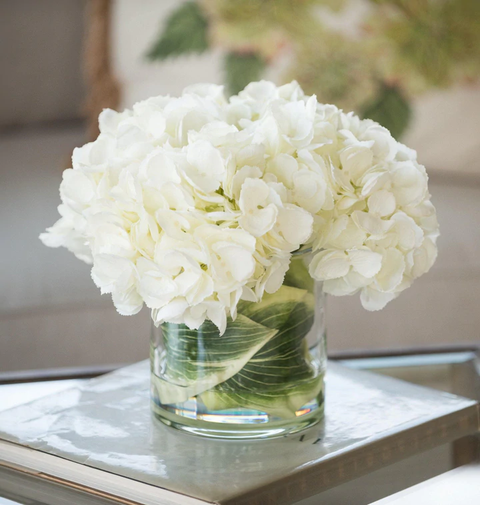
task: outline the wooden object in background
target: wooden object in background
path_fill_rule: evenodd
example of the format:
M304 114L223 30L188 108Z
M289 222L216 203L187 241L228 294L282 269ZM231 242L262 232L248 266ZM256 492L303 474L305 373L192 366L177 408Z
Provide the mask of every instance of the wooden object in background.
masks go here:
M87 11L84 58L84 67L87 86L87 97L85 105L87 117L87 134L89 140L94 140L98 135L98 116L104 108L118 109L120 101L120 88L118 82L113 73L111 62L111 14L112 4L111 0L89 0Z

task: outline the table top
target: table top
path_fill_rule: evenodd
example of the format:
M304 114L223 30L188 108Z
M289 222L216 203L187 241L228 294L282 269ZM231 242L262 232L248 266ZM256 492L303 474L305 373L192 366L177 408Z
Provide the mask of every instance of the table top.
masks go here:
M208 503L278 505L312 495L390 463L476 431L478 426L476 402L392 379L331 364L327 375L326 416L324 424L303 434L270 441L234 442L207 440L178 432L153 421L149 409L149 371L147 362L142 362L49 397L0 413L0 437L93 468L143 482Z

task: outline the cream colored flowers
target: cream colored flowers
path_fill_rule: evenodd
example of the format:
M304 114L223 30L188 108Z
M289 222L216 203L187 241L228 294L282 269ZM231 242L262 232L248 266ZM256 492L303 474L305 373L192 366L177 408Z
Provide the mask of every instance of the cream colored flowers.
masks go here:
M436 257L437 220L428 190L426 170L416 162L416 153L394 140L388 131L378 124L318 103L315 97L305 96L296 82L280 87L265 81L254 83L227 101L220 86L202 85L188 87L180 98L160 97L149 99L120 114L106 109L99 117L100 134L97 140L73 151L73 168L65 171L61 188L60 220L40 237L48 247L64 246L85 262L92 263L92 278L103 293L110 293L120 314L134 314L147 304L155 322L183 323L197 329L207 317L223 332L229 315L235 319L238 300L259 301L265 292L273 293L281 286L293 252L303 246L314 251L309 273L332 295L349 295L360 291L363 306L369 310L379 310L431 267Z

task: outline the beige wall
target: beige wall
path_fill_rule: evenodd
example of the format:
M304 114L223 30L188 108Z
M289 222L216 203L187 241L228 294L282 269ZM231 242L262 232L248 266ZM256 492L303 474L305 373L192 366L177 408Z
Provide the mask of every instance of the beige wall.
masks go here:
M1 36L0 53L0 127L43 121L62 120L79 117L84 93L81 71L81 52L84 16L85 0L0 0L0 32Z

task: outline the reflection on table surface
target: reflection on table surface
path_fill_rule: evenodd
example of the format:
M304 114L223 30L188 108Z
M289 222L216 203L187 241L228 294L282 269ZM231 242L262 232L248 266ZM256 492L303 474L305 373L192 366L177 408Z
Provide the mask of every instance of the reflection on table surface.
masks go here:
M86 379L66 379L68 380L48 381L14 384L0 385L0 411L20 405L37 399L78 385Z

